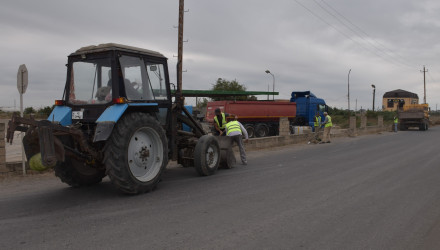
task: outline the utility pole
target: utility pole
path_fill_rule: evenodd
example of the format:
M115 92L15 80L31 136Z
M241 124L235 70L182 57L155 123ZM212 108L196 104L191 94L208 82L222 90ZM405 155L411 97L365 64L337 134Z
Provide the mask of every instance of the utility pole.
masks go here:
M375 92L376 86L373 84L371 85L373 89L373 103L372 110L374 113L375 109Z
M179 20L178 27L178 52L177 73L177 93L176 98L183 98L181 97L182 85L182 71L183 65L182 67L183 49L183 32L184 12L184 0L179 0L179 17L178 22Z
M350 118L350 98L349 83L349 78L350 80L349 76L350 78L351 68L348 73L348 96L347 94L348 100L348 112Z
M175 95L175 101L176 105L173 108L173 112L180 114L184 108L184 98L182 95L182 69L183 47L183 32L184 10L184 0L179 0L179 7L178 30L178 61L176 66L177 76L177 87ZM177 149L177 129L173 129L171 133L172 138L173 138L170 142L173 149L173 153L171 157L172 160L177 160L178 156ZM177 125L177 118L176 114L171 116L172 122L171 120L172 124Z
M426 104L426 82L425 73L429 71L426 69L425 71L425 66L423 66L423 72L422 70L419 72L422 72L424 77L424 104Z

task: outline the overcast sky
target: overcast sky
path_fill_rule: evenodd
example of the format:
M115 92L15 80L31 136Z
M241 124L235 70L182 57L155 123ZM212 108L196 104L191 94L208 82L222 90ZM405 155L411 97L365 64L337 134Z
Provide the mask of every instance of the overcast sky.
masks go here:
M376 85L376 108L382 106L381 100L384 92L401 89L416 93L423 103L423 65L429 70L426 76L427 101L434 110L440 101L440 2L436 0L369 0L275 0L271 1L251 0L185 0L185 10L184 39L189 41L184 44L183 89L210 89L218 78L238 81L252 91L266 91L268 87L272 90L272 76L264 72L269 69L275 76L275 90L281 93L277 99L288 99L292 91L310 90L318 96L324 98L329 106L347 109L347 81L350 68L350 108L372 108L372 84ZM65 85L67 55L84 46L111 42L124 44L158 51L167 56L171 82L176 82L177 40L178 0L109 1L17 0L1 0L0 5L0 87L0 108L19 106L20 97L15 83L19 64L26 64L29 72L29 86L24 96L24 106L42 107L52 105L55 99L60 99Z

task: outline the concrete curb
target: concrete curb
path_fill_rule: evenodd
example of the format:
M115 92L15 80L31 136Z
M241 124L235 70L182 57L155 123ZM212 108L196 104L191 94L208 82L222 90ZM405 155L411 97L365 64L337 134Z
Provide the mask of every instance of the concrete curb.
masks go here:
M255 138L249 139L248 143L245 145L246 149L250 151L262 149L267 148L284 146L294 144L306 143L313 140L315 135L314 133L307 133L305 134L294 135L280 136L276 136L260 138ZM387 127L378 127L368 127L360 129L350 130L352 129L332 129L331 134L331 138L348 137L352 137L378 133L382 132L391 131L391 129ZM320 138L322 138L322 132L320 132Z
M260 150L263 149L303 143L305 144L314 139L315 135L314 133L306 133L304 134L266 137L262 138L255 138L249 139L248 143L245 145L246 151ZM353 130L349 129L341 129L333 128L331 132L331 138L349 137L353 137L365 135L378 133L387 131L391 132L391 128L387 127L365 127L367 128ZM21 161L14 162L6 162L6 166L7 172L0 172L0 176L5 177L14 175L14 176L22 174L22 168ZM26 173L32 175L36 174L45 173L48 171L43 171L41 172L30 170L29 166L26 162ZM234 145L234 151L238 152L238 146ZM320 132L320 138L322 138L322 132Z

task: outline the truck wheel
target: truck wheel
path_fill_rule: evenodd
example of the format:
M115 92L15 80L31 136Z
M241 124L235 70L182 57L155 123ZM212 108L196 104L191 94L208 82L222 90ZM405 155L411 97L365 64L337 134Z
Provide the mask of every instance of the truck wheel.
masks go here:
M255 129L255 133L256 137L264 137L268 136L269 132L269 129L266 124L260 123L259 125L258 123Z
M65 155L65 162L58 162L54 168L55 175L63 182L73 187L77 187L88 186L99 183L101 182L103 177L105 177L105 169L100 169L94 168L85 164L85 162L80 161L75 158Z
M134 194L146 192L153 190L161 179L161 175L166 167L168 160L168 150L167 139L164 131L158 121L150 115L143 113L129 113L120 119L114 129L106 145L105 156L104 160L106 167L107 173L114 185L122 191L126 193Z
M251 124L247 124L246 126L245 124L245 128L248 134L249 139L250 138L253 138L255 135L255 130L254 128Z
M196 145L194 153L194 166L197 172L202 176L208 176L214 174L218 168L220 161L220 147L218 142L216 138L212 136L208 135L203 135L205 136L200 137Z

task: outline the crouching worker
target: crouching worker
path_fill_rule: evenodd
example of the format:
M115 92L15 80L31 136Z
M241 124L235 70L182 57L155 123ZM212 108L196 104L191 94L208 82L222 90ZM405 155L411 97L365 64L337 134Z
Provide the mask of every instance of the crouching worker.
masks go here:
M227 135L223 132L225 132L226 120L227 117L230 117L230 115L222 112L221 111L218 107L216 110L215 108L214 124L214 128L215 130L214 135L219 136L223 136Z
M225 131L226 135L232 137L232 144L235 140L239 148L241 160L243 165L247 165L246 153L244 148L243 141L243 135L245 138L245 142L248 142L248 134L246 130L241 123L237 121L238 117L239 116L233 115L231 115L233 119L233 120L227 123L225 127Z

